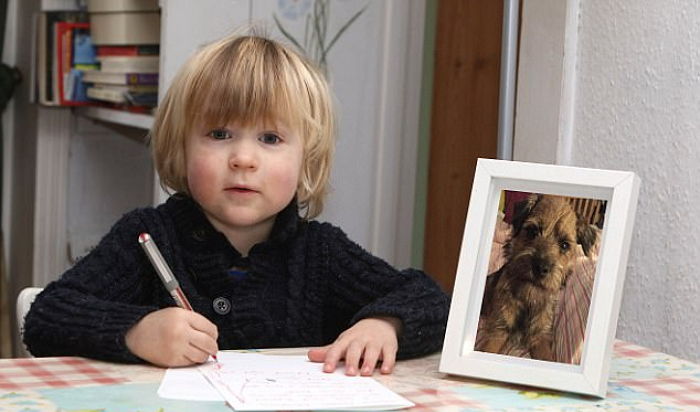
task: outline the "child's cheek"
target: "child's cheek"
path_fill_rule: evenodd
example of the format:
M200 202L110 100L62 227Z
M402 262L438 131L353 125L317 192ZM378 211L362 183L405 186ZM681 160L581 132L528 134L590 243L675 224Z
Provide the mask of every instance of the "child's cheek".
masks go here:
M187 172L187 176L189 189L193 196L200 194L205 191L217 181L216 174L212 169L211 162L204 161L200 161L196 158L194 158L188 163Z
M277 182L277 188L279 193L290 200L296 193L300 180L300 173L298 168L291 167L293 168L287 168L284 170L278 170L275 174L274 180Z
M300 177L298 173L297 174L291 173L287 173L281 181L286 193L288 193L292 198L296 193L297 189L299 185Z

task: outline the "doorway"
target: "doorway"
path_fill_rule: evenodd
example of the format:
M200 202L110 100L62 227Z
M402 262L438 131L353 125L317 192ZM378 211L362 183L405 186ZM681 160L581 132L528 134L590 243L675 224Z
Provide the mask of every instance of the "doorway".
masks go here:
M453 288L466 215L477 157L496 158L497 149L501 45L503 17L503 1L463 0L440 0L438 4L436 29L432 111L431 118L427 198L424 241L424 268L450 295Z

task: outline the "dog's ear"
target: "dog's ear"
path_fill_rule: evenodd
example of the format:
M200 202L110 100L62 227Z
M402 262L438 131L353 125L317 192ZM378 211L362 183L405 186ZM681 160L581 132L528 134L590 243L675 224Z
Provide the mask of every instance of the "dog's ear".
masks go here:
M527 217L531 212L536 204L539 200L539 196L532 193L528 198L517 203L514 207L514 211L512 221L513 229L514 237L520 232L521 228Z
M577 243L581 244L585 255L590 256L591 249L596 243L598 239L598 231L595 226L588 223L578 218L577 225Z

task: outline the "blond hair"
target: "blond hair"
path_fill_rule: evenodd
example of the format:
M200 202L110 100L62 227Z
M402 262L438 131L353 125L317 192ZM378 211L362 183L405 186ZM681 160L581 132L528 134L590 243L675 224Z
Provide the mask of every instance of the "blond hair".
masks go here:
M303 137L304 144L302 168L295 197L306 218L313 218L321 213L328 188L334 147L335 125L331 93L323 75L312 63L288 47L270 39L257 36L237 36L231 35L206 46L193 55L179 71L158 108L150 134L155 165L162 187L190 194L187 180L185 151L186 140L197 125L217 127L225 125L234 120L242 126L271 122L283 121Z

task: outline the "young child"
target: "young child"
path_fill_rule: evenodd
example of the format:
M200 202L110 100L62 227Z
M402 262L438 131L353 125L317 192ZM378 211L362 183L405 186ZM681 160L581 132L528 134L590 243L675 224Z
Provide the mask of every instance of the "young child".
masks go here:
M449 299L429 277L417 270L398 271L352 242L338 227L311 220L321 212L328 185L334 142L334 115L328 85L317 69L300 55L277 42L254 36L230 36L203 48L182 67L158 109L151 135L155 165L163 185L176 191L162 206L134 210L121 218L93 251L40 293L25 319L24 341L33 356L75 355L120 362L148 362L167 367L202 363L219 349L318 346L307 353L310 360L324 363L324 371L332 372L343 359L347 375L371 375L378 364L382 373L391 373L396 358L416 357L438 350L443 342ZM139 244L138 236L150 233L195 311L177 308Z

